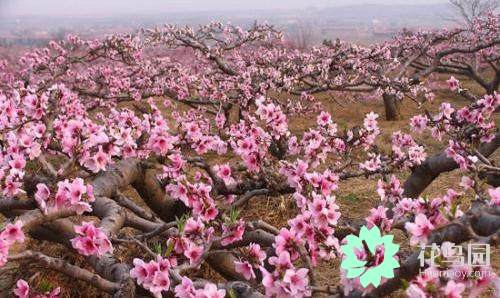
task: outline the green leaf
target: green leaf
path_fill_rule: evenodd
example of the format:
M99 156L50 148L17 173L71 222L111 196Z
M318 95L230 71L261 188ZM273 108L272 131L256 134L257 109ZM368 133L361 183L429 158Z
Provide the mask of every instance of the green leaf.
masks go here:
M236 209L232 207L230 211L230 220L232 223L236 222L237 219L239 215L239 213Z
M165 257L169 257L172 252L174 248L174 244L171 240L168 245L165 253Z
M403 290L409 289L408 288L409 286L409 282L405 279L401 279L402 286Z
M153 249L156 254L161 255L162 251L162 244L160 242L156 242L158 243L155 243Z
M187 214L185 214L180 218L179 219L176 215L176 219L177 227L179 231L179 233L182 233L184 229L186 222L188 218Z
M358 202L359 200L358 196L354 193L350 193L343 197L348 201L354 203Z
M236 298L238 297L235 290L231 288L228 290L229 297L232 298Z
M50 282L45 280L41 280L39 285L39 289L41 293L46 293L51 291L54 287Z

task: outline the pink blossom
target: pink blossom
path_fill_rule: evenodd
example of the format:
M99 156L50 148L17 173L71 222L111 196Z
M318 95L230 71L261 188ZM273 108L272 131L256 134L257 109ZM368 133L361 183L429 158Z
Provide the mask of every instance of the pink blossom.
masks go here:
M457 200L457 198L463 193L459 193L452 189L448 189L446 194L444 195L442 199L446 202L451 205L453 203ZM433 200L434 203L434 201L438 202L435 200Z
M364 169L370 172L374 172L380 169L381 163L380 155L376 155L370 154L370 159L364 162L359 165L361 169Z
M439 282L439 269L434 266L430 266L423 271L422 274L418 275L414 281L414 283L420 287L420 288L424 288L429 284L435 284Z
M434 101L436 95L434 94L436 93L430 92L427 93L423 96L430 102Z
M187 277L183 276L182 279L181 283L179 284L174 288L175 296L179 298L190 298L194 297L195 293L195 289L192 281Z
M144 261L138 258L134 258L133 262L134 266L135 267L131 269L130 274L131 278L137 279L137 281L139 285L144 283L151 279L153 279L152 278Z
M70 198L70 202L73 204L81 200L82 196L86 193L87 189L82 178L77 178L75 179L74 179L70 186L69 191Z
M94 199L92 187L85 186L83 179L79 178L75 178L71 183L69 179L58 182L57 187L57 191L54 200L47 202L45 210L52 208L56 209L67 208L72 208L76 213L80 215L87 211L91 211L91 207L85 200L91 203Z
M451 280L446 284L446 286L443 291L446 297L447 298L459 298L461 297L461 293L464 292L465 288L465 285L461 283L456 283L455 281Z
M35 194L35 199L39 206L41 210L45 213L47 213L47 201L50 195L50 191L48 187L44 184L43 183L39 183L36 187L37 187L37 191Z
M289 224L293 233L297 234L298 236L302 236L306 233L308 228L310 228L310 227L308 223L308 217L307 219L305 215L299 214L294 219L290 220L289 219Z
M407 294L408 298L426 298L428 297L423 290L416 285L415 284L412 284L407 288L406 292L406 296Z
M105 152L104 151L102 146L99 146L98 152L93 155L94 156L85 160L84 159L83 165L89 169L93 172L96 173L100 171L104 171L106 168L107 164L111 162L111 157Z
M168 153L169 150L173 149L173 144L176 140L175 138L167 135L154 135L156 136L152 136L150 141L152 149L154 152L160 155L164 155Z
M308 284L308 279L307 275L308 273L308 269L302 268L297 270L293 269L289 269L285 271L285 276L284 274L283 280L287 285L290 291L289 291L291 295L301 295L301 293L305 292Z
M157 271L154 276L152 282L153 285L150 287L150 291L152 292L155 297L162 297L161 292L166 291L169 289L170 285L170 281L168 271Z
M414 207L414 201L408 198L403 198L397 203L394 209L394 218L397 218L407 213L411 212Z
M450 89L450 90L455 91L459 89L459 80L458 80L453 76L451 76L449 80L445 81L447 82Z
M275 267L277 271L281 272L293 267L293 265L291 261L290 255L288 251L283 251L276 257L277 256L271 257L269 259L269 263Z
M79 236L72 239L71 240L72 246L81 254L87 256L94 255L98 254L98 251L96 245L92 239L88 237L83 237Z
M26 161L22 155L17 154L12 156L12 160L10 161L9 162L9 166L11 167L11 171L14 171L14 173L22 173L26 164Z
M488 193L491 199L490 202L493 206L500 206L500 187L495 187L497 188L490 188L488 189Z
M198 246L195 244L191 242L188 245L187 249L185 250L184 255L189 259L190 263L190 264L194 264L198 262L202 256L204 249L202 246Z
M442 103L440 107L440 113L439 115L447 119L451 119L451 116L452 114L455 110L449 103L445 102L446 103Z
M215 167L216 173L218 177L222 179L225 183L227 185L234 183L234 179L231 176L231 168L229 165L225 164L224 165L220 165Z
M54 289L50 292L45 294L45 296L40 297L42 298L58 298L61 290L60 291L60 287L58 287ZM36 298L38 298L37 296Z
M427 237L434 228L434 226L427 218L424 214L420 213L415 218L415 223L406 223L405 228L412 234L410 241L411 245L415 245L421 242L426 242Z
M0 238L0 267L3 267L8 260L8 257L10 245L7 244L6 241Z
M243 221L239 220L238 222L230 224L231 225L224 224L222 228L223 230L223 238L221 241L221 245L226 246L242 239L243 238L243 234L245 230L245 226Z
M427 156L423 147L422 146L414 145L415 146L411 146L408 150L408 156L410 161L415 165L419 165L425 160Z
M370 132L378 132L378 124L376 119L380 116L379 115L373 112L369 112L371 113L366 114L364 121L364 127Z
M22 183L18 181L16 177L9 175L5 180L5 186L3 190L3 194L7 197L10 198L16 196L21 190Z
M420 133L424 131L427 127L429 120L427 117L428 116L416 115L410 119L410 125L413 131Z
M224 298L226 294L226 291L222 289L220 290L218 289L216 285L209 283L205 285L203 289L201 289L197 290L194 297L197 298Z
M91 212L92 210L91 205L85 202L80 202L82 201L78 202L77 202L72 206L77 215L81 215L86 212Z
M368 255L367 251L363 248L359 249L355 247L354 248L354 252L358 260L363 261L367 259Z
M248 254L249 258L250 258L257 263L260 264L266 259L266 252L262 250L259 244L251 243L250 244L248 250Z
M202 232L205 226L204 226L203 222L199 219L190 218L188 219L187 219L185 224L184 227L184 233L186 236L193 235L198 236L196 235L201 235Z
M384 181L380 180L378 181L377 186L377 192L381 198L382 202L383 201L389 200L391 202L395 202L400 200L402 196L403 192L400 181L398 180L396 176L392 175L389 183L385 183Z
M482 293L486 291L490 285L494 285L500 281L496 274L491 267L481 266L475 270L479 270L480 276L476 279L472 281L472 285L469 296L473 298L479 297ZM498 292L498 289L493 290Z
M276 252L279 256L283 252L289 252L290 254L291 259L294 260L298 257L298 253L296 250L297 246L298 248L299 239L297 239L296 235L289 230L285 228L281 228L280 232L275 238L275 244Z
M259 172L260 170L259 162L257 158L256 154L250 154L243 156L243 158L249 171L254 172Z
M130 276L135 279L137 279L137 283L141 285L146 289L150 291L155 297L162 297L161 293L168 290L170 286L169 270L171 266L170 261L159 256L158 256L157 260L152 260L148 263L145 263L143 260L136 258L133 260L134 268L130 272Z
M366 218L367 224L368 222L367 227L371 229L373 226L377 226L381 228L382 230L386 231L390 231L391 229L393 220L388 218L386 214L388 208L382 207L384 206L380 206L377 208L372 208L370 211L370 215Z
M16 288L13 291L17 298L29 298L29 293L30 289L29 285L25 280L21 279L19 279L16 284Z
M460 186L467 190L473 187L475 183L473 179L472 179L467 176L462 176L460 184Z
M163 167L164 175L164 177L169 178L177 178L181 175L183 168L186 163L186 162L180 154L176 153L168 155L168 158L171 162L171 164Z
M247 262L235 261L234 263L236 272L241 274L246 280L254 279L255 278L255 274L251 265Z
M81 226L75 225L75 232L81 235L71 239L72 246L81 254L86 256L93 255L103 255L109 252L112 252L113 250L111 243L106 235L101 228L96 228L92 222L83 222Z
M11 245L16 242L23 243L25 239L25 238L24 234L22 230L23 225L22 221L18 220L14 223L15 224L9 223L1 233L0 235L0 239L1 239L7 243L7 245Z
M219 129L223 129L224 125L226 122L226 118L224 114L225 113L218 113L216 116L215 120L217 128Z
M323 111L318 115L317 120L317 124L321 126L327 126L327 125L332 123L331 115L327 112Z

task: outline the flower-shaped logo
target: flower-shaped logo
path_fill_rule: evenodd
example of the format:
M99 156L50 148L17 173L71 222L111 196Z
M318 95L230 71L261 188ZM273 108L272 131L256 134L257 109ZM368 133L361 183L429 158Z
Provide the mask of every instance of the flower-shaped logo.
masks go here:
M347 278L353 278L360 277L360 283L365 289L370 283L375 287L379 286L382 278L394 278L394 269L400 267L399 263L394 256L399 251L399 245L393 243L393 235L386 235L382 237L378 226L373 226L370 230L364 225L360 231L359 237L352 235L346 236L347 244L340 247L345 256L341 264L341 268L347 270Z

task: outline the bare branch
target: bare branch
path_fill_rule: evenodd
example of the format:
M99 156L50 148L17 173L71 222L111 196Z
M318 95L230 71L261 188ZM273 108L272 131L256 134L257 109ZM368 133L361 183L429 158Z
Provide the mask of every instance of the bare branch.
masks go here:
M54 258L38 252L28 250L8 257L8 261L16 261L28 259L34 260L39 262L46 268L60 272L77 279L85 281L95 287L108 293L113 293L120 288L120 284L118 283L107 280L96 274L74 265L70 264L59 258Z

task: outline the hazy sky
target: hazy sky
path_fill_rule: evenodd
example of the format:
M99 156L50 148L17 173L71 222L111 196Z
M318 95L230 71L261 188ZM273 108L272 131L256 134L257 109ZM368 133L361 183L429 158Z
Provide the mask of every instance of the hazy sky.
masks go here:
M23 15L62 15L66 14L75 15L86 15L90 14L95 15L161 13L191 11L226 10L271 9L293 9L302 8L310 6L323 7L327 6L373 4L421 4L440 3L447 2L447 0L242 0L125 0L0 0L0 15L6 16Z

